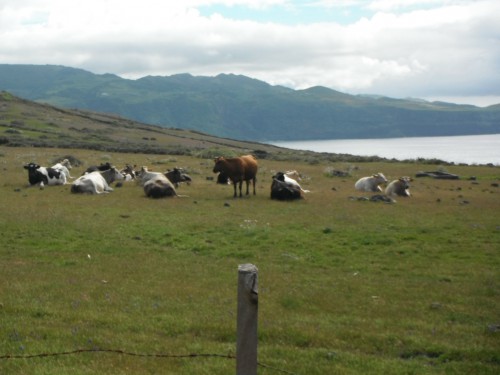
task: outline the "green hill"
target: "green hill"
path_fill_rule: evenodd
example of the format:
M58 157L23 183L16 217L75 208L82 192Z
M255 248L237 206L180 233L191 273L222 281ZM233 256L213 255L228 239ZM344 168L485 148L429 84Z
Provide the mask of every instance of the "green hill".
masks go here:
M233 156L249 153L256 155L259 159L288 160L316 163L322 160L327 161L355 162L362 161L389 161L384 158L375 156L367 157L344 154L322 153L293 150L256 141L244 141L219 137L196 131L176 128L169 128L146 124L115 115L105 114L93 111L74 109L65 109L20 98L4 91L0 91L0 144L12 147L32 147L101 150L100 151L165 155L184 155L205 158L211 158L222 155Z
M195 77L189 74L182 74L165 77L154 77L150 76L135 80L124 79L112 74L97 75L80 69L48 65L5 65L0 65L0 89L24 98L65 108L76 108L114 114L148 124L194 130L221 137L254 141L408 137L489 134L500 133L500 105L481 108L474 106L416 100L403 100L377 96L349 95L323 87L315 87L304 90L294 90L238 75L222 74L215 77Z
M269 153L287 153L291 151L279 147L253 142L249 142L220 138L194 131L172 128L167 128L141 123L118 116L83 110L69 109L62 109L46 104L42 104L20 98L6 92L0 92L0 144L15 147L25 146L42 147L71 148L116 151L132 153L174 154L178 155L216 152L222 150L232 150L237 153L250 152L265 156Z

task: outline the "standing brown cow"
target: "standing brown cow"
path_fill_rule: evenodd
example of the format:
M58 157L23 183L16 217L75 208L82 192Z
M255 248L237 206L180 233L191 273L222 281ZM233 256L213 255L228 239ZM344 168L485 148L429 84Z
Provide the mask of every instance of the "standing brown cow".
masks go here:
M242 197L242 185L243 181L246 181L246 195L249 195L249 185L251 180L253 183L253 193L255 196L256 192L255 186L256 184L256 176L258 169L258 165L257 161L253 155L245 155L240 157L232 158L219 157L214 160L215 164L213 170L214 173L222 173L228 177L232 181L234 188L234 197L237 197L236 186L239 182L239 196Z

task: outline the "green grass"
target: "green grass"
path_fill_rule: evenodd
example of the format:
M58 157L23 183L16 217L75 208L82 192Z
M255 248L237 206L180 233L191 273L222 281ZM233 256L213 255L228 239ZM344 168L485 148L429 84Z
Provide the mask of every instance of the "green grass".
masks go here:
M251 262L259 267L259 361L266 365L298 374L496 374L500 369L500 332L494 327L500 325L500 243L499 188L491 185L500 179L499 168L454 166L447 169L464 177L458 181L415 179L411 189L414 196L391 205L351 200L347 197L364 195L353 190L355 179L381 170L390 179L432 167L406 163L358 163L350 178L328 178L323 172L328 167L343 169L344 165L261 160L257 196L233 200L231 187L220 186L205 178L212 175L211 160L180 156L166 163L165 156L92 152L79 150L1 148L2 175L0 201L2 243L0 247L0 355L25 355L71 351L78 349L110 349L138 353L183 355L193 353L235 355L237 265ZM71 154L87 164L71 171L76 176L90 164L110 160L120 167L127 163L153 166L157 171L180 165L189 170L195 182L178 190L189 197L159 200L146 199L141 188L130 182L104 196L70 195L68 187L27 188L27 174L21 164L33 160L46 166L55 156ZM226 358L148 358L101 352L28 359L0 359L0 374L234 374L235 360ZM307 176L301 184L312 192L301 202L278 202L268 199L271 172L294 168ZM258 374L276 374L281 372L261 366ZM477 185L465 179L477 175Z

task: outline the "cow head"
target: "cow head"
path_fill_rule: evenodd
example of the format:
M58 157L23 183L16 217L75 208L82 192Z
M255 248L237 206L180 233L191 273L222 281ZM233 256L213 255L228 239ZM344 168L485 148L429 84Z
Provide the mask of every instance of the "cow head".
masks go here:
M214 162L215 164L213 169L213 173L215 173L222 172L221 165L225 159L223 156L221 156L216 158L215 157Z
M410 181L412 181L413 180L409 177L402 177L398 179L403 189L407 190L410 186Z
M277 180L280 181L284 182L285 180L285 174L282 172L278 172L273 176L272 177L272 178Z
M39 168L40 168L40 165L39 165L35 163L30 163L26 165L25 164L24 169L27 169L29 171L34 171Z
M373 175L372 177L376 179L377 183L387 183L388 180L386 178L384 174L379 172L379 173Z
M60 164L66 167L67 169L68 167L68 170L72 169L72 167L71 162L67 159L62 159L64 160L60 161Z

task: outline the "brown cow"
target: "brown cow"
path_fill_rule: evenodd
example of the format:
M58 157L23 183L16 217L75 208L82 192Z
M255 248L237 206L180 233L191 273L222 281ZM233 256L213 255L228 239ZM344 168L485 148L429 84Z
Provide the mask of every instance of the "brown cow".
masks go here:
M239 183L239 196L242 197L242 185L243 181L246 181L246 195L249 195L249 185L251 180L253 183L253 193L255 196L256 192L255 186L256 184L256 176L258 169L258 163L254 156L250 155L245 155L240 157L232 158L219 157L214 160L215 164L213 170L214 173L222 173L228 177L232 181L234 188L234 197L237 197L236 185Z

